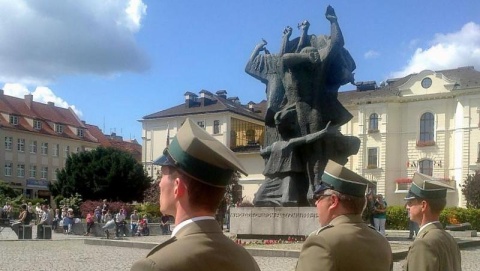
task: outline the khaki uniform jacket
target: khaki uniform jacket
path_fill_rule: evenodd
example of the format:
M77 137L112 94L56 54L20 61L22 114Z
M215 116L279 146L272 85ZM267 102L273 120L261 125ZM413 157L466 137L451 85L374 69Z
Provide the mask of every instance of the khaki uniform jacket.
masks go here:
M186 225L178 231L175 237L173 237L152 249L145 259L141 259L133 264L131 271L161 270L168 271L186 271L190 270L201 271L213 271L217 270L238 271L260 271L259 267L251 255L241 246L235 243L224 235L216 220L201 220Z
M438 271L442 270L457 271L461 271L461 254L458 245L452 236L444 230L440 221L427 226L420 231L409 249L405 264L404 265L404 270L413 271Z
M329 225L323 227L308 237L303 245L296 268L297 271L329 270L346 271L385 271L392 270L393 266L392 251L389 243L386 238L363 222L361 215L342 215L332 220Z

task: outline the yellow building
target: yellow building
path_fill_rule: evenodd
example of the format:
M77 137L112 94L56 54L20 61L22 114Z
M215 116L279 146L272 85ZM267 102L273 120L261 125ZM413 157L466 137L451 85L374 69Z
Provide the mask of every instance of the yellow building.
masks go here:
M56 179L56 171L64 167L66 159L70 154L95 148L99 145L98 141L89 131L85 123L79 119L72 109L67 109L55 106L52 102L45 104L33 101L33 95L25 95L24 99L4 95L4 91L0 89L0 138L3 142L0 157L0 165L4 166L0 176L0 180L5 182L28 198L43 198L49 200L51 195L47 185Z
M341 128L342 133L359 137L362 144L357 155L352 157L346 166L377 183L377 192L385 195L389 205L404 205L403 199L410 185L412 174L416 171L438 178L455 188L448 192L448 206L466 206L461 187L468 174L474 173L480 160L480 73L472 67L463 67L457 69L437 71L425 70L417 74L412 74L402 78L388 80L377 87L375 82L357 82L357 90L339 93L339 99L354 117L350 122Z

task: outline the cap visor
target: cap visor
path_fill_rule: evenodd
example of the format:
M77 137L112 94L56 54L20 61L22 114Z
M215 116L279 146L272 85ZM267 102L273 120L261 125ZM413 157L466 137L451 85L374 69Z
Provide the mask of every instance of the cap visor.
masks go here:
M162 155L162 156L156 159L153 163L154 165L167 166L174 166L175 164L173 160L168 156L170 155Z

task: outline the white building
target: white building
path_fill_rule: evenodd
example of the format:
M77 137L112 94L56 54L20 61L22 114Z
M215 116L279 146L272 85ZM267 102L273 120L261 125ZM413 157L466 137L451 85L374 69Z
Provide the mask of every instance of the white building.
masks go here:
M464 206L465 202L460 188L468 174L472 174L480 161L480 73L471 66L451 70L435 71L427 70L401 78L388 80L378 88L374 82L357 82L357 90L339 93L339 99L352 114L354 118L340 130L345 134L357 136L361 141L361 146L357 155L350 158L347 166L367 178L377 183L377 192L385 195L389 205L402 205L414 172L418 171L437 178L456 188L449 192L447 198L449 206Z
M255 193L264 179L262 173L264 166L264 162L259 153L260 143L263 142L264 134L263 110L265 102L258 104L251 102L246 105L242 105L237 97L228 97L225 90L218 91L214 94L205 90L199 91L199 96L191 92L185 92L185 103L145 116L140 121L142 125L142 155L142 160L146 170L151 177L155 179L160 175L159 166L153 165L153 161L162 155L170 139L174 137L187 117L191 119L215 138L233 150L248 172L248 176L241 176L240 183L243 187L242 193L245 200L252 201Z

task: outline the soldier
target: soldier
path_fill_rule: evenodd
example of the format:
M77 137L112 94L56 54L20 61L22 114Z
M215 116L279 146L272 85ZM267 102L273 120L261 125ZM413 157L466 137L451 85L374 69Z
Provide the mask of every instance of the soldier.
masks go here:
M404 266L404 270L426 270L430 271L437 270L442 270L461 271L461 254L458 245L452 236L444 230L442 225L439 221L439 217L446 204L447 187L429 176L418 173L415 173L412 180L412 184L406 198L406 207L409 212L410 219L418 224L420 228L416 238L410 247L408 253Z
M161 165L162 178L160 184L160 211L164 214L174 216L176 225L172 233L172 238L152 249L146 258L135 262L131 269L135 271L146 270L187 270L208 271L212 270L251 271L260 270L252 256L242 247L236 244L225 235L215 219L215 212L225 193L225 189L236 170L246 174L245 170L231 150L208 134L206 131L187 119L163 154L155 163Z
M314 198L321 228L309 236L303 245L296 268L297 271L316 270L334 270L379 271L392 270L393 264L391 248L386 238L365 223L361 216L366 201L365 194L369 181L339 164L330 160L327 164L320 183L314 191Z

